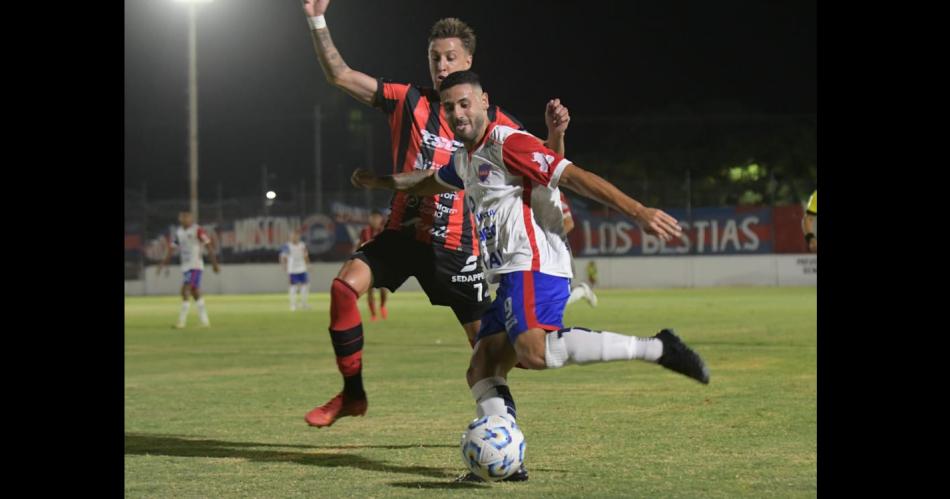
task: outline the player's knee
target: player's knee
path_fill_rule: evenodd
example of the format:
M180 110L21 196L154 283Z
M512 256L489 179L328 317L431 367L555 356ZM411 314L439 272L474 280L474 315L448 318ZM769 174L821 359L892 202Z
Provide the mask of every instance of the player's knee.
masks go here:
M353 258L347 261L341 269L334 281L334 284L338 280L346 284L358 297L361 296L369 290L372 282L372 273L368 265L361 260Z
M335 278L332 283L331 288L331 302L336 303L355 301L358 297L357 292L348 284L339 278Z
M546 367L545 357L543 352L518 352L517 358L520 365L527 369L532 369L536 370L545 369Z
M535 329L522 333L517 339L514 346L518 361L522 367L529 369L544 369L547 367L545 357L546 344L545 339L546 335L544 331L540 329Z

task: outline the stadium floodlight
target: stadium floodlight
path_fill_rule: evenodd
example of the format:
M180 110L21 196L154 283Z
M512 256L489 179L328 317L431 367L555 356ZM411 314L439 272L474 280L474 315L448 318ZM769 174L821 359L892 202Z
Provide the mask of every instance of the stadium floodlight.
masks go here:
M277 195L275 191L271 190L269 191L267 191L266 196L267 199L272 200L276 199Z
M177 3L188 3L189 17L188 42L189 60L189 165L190 209L197 223L198 219L198 139L197 83L196 18L196 5L210 3L214 0L173 0Z

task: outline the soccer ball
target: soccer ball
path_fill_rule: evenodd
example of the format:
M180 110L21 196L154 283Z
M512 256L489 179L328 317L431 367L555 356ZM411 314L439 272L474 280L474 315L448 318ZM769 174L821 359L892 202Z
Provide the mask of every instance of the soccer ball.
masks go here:
M507 416L491 415L474 420L468 426L461 439L461 453L463 461L470 471L486 481L497 481L509 477L520 468L524 460L525 440L523 433L513 419Z

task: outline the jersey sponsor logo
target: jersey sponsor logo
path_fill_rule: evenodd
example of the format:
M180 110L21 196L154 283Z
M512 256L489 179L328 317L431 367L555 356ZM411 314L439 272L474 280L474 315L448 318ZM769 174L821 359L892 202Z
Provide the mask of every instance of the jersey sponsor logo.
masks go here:
M457 214L458 210L441 204L437 204L434 206L435 216L440 217L446 214L451 215Z
M430 159L426 159L421 152L417 156L413 168L417 170L425 170L433 168L436 164Z
M481 163L478 168L478 176L480 181L483 182L487 179L490 174L492 168L490 164L486 163Z
M489 210L482 211L475 214L476 221L480 223L487 217L492 218L496 215L496 209L487 209Z
M539 170L543 173L548 173L550 168L550 164L555 160L553 156L544 154L540 152L532 152L532 162L539 164Z
M463 145L462 143L457 141L448 139L439 135L434 134L425 129L422 129L422 143L432 149L441 149L449 152L453 152Z
M453 275L451 279L451 283L468 283L482 281L484 280L484 272L477 272L479 273L468 275Z
M472 255L467 258L464 266L461 268L460 272L464 273L472 271L476 269L477 265L477 256Z
M487 242L494 239L497 233L497 228L496 224L492 224L492 225L478 229L479 240Z
M501 252L501 250L497 250L490 253L488 257L489 268L495 268L500 267L503 263Z

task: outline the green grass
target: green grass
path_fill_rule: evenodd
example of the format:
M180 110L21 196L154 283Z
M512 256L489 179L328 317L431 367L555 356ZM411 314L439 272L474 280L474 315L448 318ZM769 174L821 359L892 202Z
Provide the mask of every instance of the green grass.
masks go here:
M722 288L697 290L599 291L600 307L593 309L583 302L570 306L564 323L645 336L670 325L707 360L712 376L709 387L644 362L613 363L538 372L514 370L509 381L526 438L529 483L453 484L450 480L463 470L457 444L465 425L474 417L474 406L463 377L470 349L449 308L431 307L421 293L401 292L390 296L390 320L365 323L364 379L370 402L367 417L342 419L329 429L308 428L302 415L338 392L341 385L328 335L328 294L312 294L310 311L288 312L285 295L207 296L212 329L198 329L194 309L185 330L170 329L178 314L178 297L127 298L125 310L125 489L128 497L493 497L502 494L518 497L796 497L817 495L816 296L815 288Z

